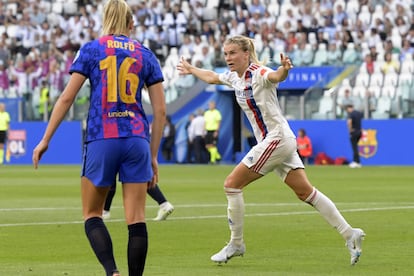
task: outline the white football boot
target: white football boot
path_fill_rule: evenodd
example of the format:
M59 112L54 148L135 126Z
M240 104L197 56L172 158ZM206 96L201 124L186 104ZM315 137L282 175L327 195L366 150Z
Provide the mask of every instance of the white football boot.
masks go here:
M245 245L243 242L240 246L236 246L230 243L228 243L222 250L211 257L211 260L220 264L221 263L227 263L227 261L234 257L239 256L243 256L245 252L246 248L245 249Z
M362 251L362 240L364 239L365 235L364 231L363 230L358 228L354 228L351 237L347 240L345 245L346 245L350 253L351 257L351 265L355 265L359 260L360 255L361 257Z
M166 220L166 219L174 210L174 208L172 204L171 205L168 201L161 204L156 217L152 220L157 221L159 221Z

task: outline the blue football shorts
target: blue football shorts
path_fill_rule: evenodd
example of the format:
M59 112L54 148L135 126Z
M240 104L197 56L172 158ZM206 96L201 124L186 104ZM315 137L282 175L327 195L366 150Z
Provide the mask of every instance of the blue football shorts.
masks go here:
M150 144L146 139L138 137L129 137L127 138L118 138L98 140L87 143L84 146L82 171L81 175L86 177L97 187L107 187L112 185L116 179L116 175L119 174L119 181L123 183L146 183L152 179L153 173L151 159Z

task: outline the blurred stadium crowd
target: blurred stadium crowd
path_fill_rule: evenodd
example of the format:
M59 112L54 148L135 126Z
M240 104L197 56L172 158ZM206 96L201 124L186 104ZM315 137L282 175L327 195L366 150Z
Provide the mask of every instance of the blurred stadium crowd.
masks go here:
M375 105L372 111L376 110L380 97L399 98L399 110L400 114L414 99L413 91L414 57L414 2L398 0L303 0L191 0L185 1L129 0L135 16L135 38L154 51L158 58L165 74L165 85L168 103L174 100L186 89L194 85L193 77L178 77L175 67L180 56L184 56L200 67L211 69L224 66L222 55L222 44L228 35L242 34L255 39L259 58L268 62L268 66L277 66L279 53L284 52L291 58L295 66L338 66L357 65L359 70L353 79L345 79L338 93L338 101L349 89L353 98L375 96ZM59 0L55 1L39 0L16 0L12 1L0 1L0 97L10 98L23 97L26 107L25 120L38 120L43 118L39 112L39 104L44 103L41 90L49 92L49 110L62 90L68 77L68 70L78 49L86 42L99 36L104 0ZM76 103L80 106L87 104L87 88L81 93ZM402 106L405 98L408 105Z

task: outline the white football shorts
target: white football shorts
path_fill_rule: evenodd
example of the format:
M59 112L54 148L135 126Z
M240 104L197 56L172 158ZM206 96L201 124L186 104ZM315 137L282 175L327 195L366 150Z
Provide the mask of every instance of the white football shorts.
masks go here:
M289 171L293 169L304 168L304 165L297 152L296 138L274 139L276 138L266 138L253 147L251 149L244 157L241 162L247 166L250 169L259 174L265 175L272 171L274 171L284 181Z

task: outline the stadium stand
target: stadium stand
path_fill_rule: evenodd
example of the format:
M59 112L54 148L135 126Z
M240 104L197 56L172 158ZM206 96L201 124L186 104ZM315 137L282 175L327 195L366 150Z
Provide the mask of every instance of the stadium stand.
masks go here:
M314 55L312 66L321 66L328 65L328 56L327 45L324 43L319 43L318 46L318 48Z
M342 91L342 85L349 86L362 103L360 108L367 110L368 91L372 91L377 103L375 112L375 117L387 116L391 118L412 117L414 112L413 78L414 70L414 2L397 0L300 1L294 0L261 0L256 8L251 0L221 1L217 0L155 1L127 0L134 12L136 25L136 39L141 38L143 29L148 30L141 42L157 54L166 76L165 88L168 102L172 103L184 93L183 82L175 72L177 53L183 52L182 47L185 35L190 38L190 47L185 50L190 59L201 54L201 47L207 47L213 61L203 64L203 59L197 58L198 66L223 67L221 46L227 35L242 34L255 38L258 52L263 52L270 66L277 66L279 52L284 51L290 56L295 66L355 66L355 70L347 77L350 83L340 82L336 89ZM51 87L58 90L64 86L67 70L73 56L68 55L67 51L75 52L86 42L98 36L104 0L74 0L62 1L36 0L28 1L0 1L0 33L2 37L0 47L0 59L6 66L8 85L2 84L2 98L22 97L30 108L35 109L38 97L32 91L39 91L40 80L46 79ZM332 108L327 108L325 96L321 93L321 100L314 108L323 113L311 114L311 117L326 117L334 119L339 115L326 115L327 111L337 109L337 97L342 97L340 92L332 94ZM19 88L17 75L11 73L10 68L22 61L28 77L26 87ZM398 67L393 74L385 71L391 69L386 56L389 52L392 61L398 61ZM364 57L371 55L374 63L373 73L367 71ZM50 71L51 65L58 63L58 69L53 75ZM27 116L36 112L28 112L24 120L39 120L39 118ZM41 77L35 78L36 68L42 68ZM382 100L385 90L392 107L388 107L388 100ZM83 110L82 106L75 106L75 110ZM257 18L254 14L259 10L261 15ZM83 99L78 105L88 104ZM25 39L29 34L33 39Z
M319 103L318 111L312 114L312 119L334 119L335 117L333 110L334 110L334 100L329 92L330 91L325 91L325 92L322 98Z

